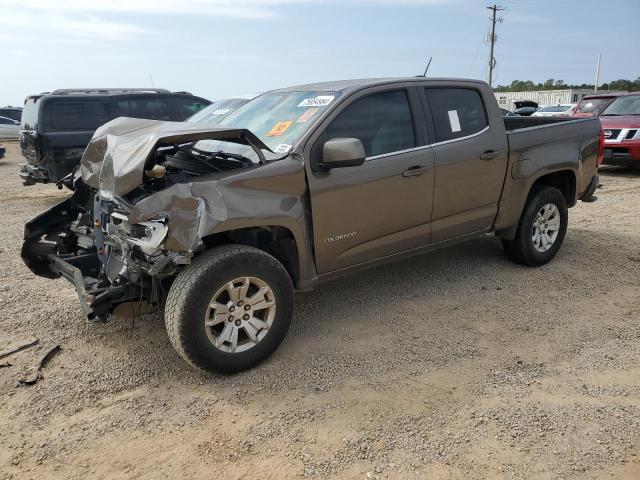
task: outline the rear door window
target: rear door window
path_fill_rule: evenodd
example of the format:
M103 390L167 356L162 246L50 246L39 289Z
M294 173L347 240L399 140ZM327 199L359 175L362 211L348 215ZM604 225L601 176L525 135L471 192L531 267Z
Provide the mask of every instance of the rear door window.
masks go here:
M334 138L359 138L363 144L366 156L370 157L405 150L415 147L416 143L412 116L407 95L404 90L397 90L372 95L356 100L344 109L333 121L326 130L327 140Z
M488 121L481 95L477 90L464 88L425 88L426 94L429 104L437 142L451 140L468 136L480 132L488 126Z
M207 104L197 97L185 97L178 96L174 97L171 97L171 102L173 106L176 121L183 121L204 108Z
M153 96L155 97L143 97L123 98L117 99L111 107L112 113L114 118L119 117L124 117L148 119L163 120L173 120L168 102L166 98Z
M110 119L105 107L102 102L95 100L56 100L47 104L47 110L48 126L50 130L57 131L87 131L94 130L105 123Z
M138 101L139 112L142 118L161 120L165 120L169 121L173 119L171 113L169 103L167 98L153 97L140 99Z

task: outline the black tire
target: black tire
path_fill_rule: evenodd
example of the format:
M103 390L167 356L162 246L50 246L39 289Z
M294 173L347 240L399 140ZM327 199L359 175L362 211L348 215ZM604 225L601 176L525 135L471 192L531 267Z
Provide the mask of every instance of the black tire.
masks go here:
M528 266L540 266L552 260L560 249L566 234L568 219L568 211L567 202L562 192L553 187L541 185L533 186L529 195L519 222L514 240L502 240L504 250L508 258L517 263ZM558 210L560 217L560 228L557 236L551 248L543 253L535 248L532 236L535 218L545 204L554 204Z
M196 368L224 373L236 372L250 368L261 362L273 353L283 340L288 330L293 312L294 292L290 276L282 264L269 254L256 248L240 245L223 245L206 252L178 274L169 291L165 308L165 324L170 341L177 352L183 359ZM246 351L230 353L216 348L210 340L204 324L207 309L216 291L235 278L246 276L258 277L272 289L276 304L274 322L261 340Z

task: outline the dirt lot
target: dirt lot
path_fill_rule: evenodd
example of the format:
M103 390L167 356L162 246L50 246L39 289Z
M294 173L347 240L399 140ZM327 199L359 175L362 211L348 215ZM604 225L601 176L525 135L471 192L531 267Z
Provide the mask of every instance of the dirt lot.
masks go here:
M116 318L109 324L85 323L74 291L64 280L48 281L31 275L19 258L23 222L65 196L51 185L22 188L16 174L19 157L16 144L8 144L8 157L0 163L0 348L12 341L36 337L41 343L0 361L12 365L0 368L0 479L54 478L85 479L234 478L479 479L490 478L547 479L640 478L640 173L613 171L604 174L598 202L573 208L566 242L555 262L536 270L513 265L504 258L498 241L490 237L337 281L314 293L298 296L292 329L280 349L268 362L249 372L229 377L200 374L187 367L170 348L159 313L136 319ZM57 344L63 347L34 386L19 386L18 382L49 346Z

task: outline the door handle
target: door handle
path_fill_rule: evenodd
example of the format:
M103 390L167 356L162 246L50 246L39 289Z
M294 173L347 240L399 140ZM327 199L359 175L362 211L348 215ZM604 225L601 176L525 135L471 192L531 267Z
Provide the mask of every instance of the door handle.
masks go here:
M483 153L479 156L480 159L486 161L491 160L497 157L502 153L499 151L488 150Z
M417 177L430 170L430 167L426 166L420 167L422 166L413 166L408 169L402 172L402 176L405 177Z

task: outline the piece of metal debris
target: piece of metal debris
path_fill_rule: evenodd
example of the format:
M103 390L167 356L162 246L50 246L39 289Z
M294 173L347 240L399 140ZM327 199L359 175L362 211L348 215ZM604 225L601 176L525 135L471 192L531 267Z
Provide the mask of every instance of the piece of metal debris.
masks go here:
M24 385L32 385L36 383L40 376L41 371L44 369L49 362L61 349L60 345L56 345L48 350L37 365L28 376L18 381Z
M1 359L37 344L39 340L37 338L33 338L28 340L17 341L11 344L0 352L0 359Z

